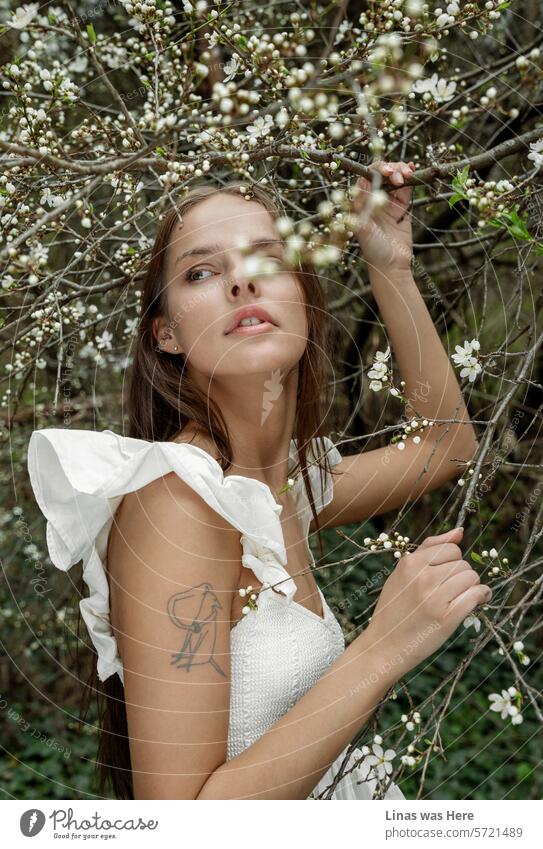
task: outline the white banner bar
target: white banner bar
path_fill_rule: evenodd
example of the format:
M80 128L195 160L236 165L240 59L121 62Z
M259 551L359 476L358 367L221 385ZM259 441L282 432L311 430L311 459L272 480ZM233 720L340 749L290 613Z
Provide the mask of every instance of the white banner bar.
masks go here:
M490 800L486 801L432 801L318 802L307 805L314 800L266 802L260 801L174 801L170 800L118 801L36 801L4 801L2 809L2 846L56 847L68 844L126 846L130 843L148 847L201 849L231 847L287 849L303 843L314 849L336 847L371 849L378 847L426 846L430 849L441 846L454 847L529 847L543 846L541 821L543 812L541 801Z

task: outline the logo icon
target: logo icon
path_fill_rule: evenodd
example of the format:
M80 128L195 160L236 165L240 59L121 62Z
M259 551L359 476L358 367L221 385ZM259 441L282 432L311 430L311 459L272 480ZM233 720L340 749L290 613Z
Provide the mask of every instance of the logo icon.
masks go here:
M23 813L20 819L20 828L23 835L32 837L38 834L43 829L45 822L45 815L40 809L29 809Z

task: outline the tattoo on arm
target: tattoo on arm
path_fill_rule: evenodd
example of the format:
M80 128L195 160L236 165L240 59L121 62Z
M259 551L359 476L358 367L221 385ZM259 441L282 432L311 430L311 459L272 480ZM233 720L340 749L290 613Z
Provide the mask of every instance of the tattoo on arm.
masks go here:
M173 654L171 663L190 671L192 666L210 663L221 675L226 676L213 657L216 639L216 620L217 610L222 607L211 585L205 582L186 591L174 594L168 601L168 614L171 620L176 626L185 630L186 634L183 644L179 652Z

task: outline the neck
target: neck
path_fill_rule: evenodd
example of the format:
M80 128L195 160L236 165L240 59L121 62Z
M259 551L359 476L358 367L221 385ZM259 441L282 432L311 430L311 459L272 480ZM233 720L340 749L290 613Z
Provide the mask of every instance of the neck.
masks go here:
M228 474L237 474L258 479L268 486L278 501L285 496L279 492L288 481L289 452L295 421L298 372L297 366L288 373L279 369L261 374L221 376L200 387L206 395L221 412L231 440L233 456L232 467ZM183 436L197 434L192 422L183 429ZM217 452L216 447L211 445L213 457Z

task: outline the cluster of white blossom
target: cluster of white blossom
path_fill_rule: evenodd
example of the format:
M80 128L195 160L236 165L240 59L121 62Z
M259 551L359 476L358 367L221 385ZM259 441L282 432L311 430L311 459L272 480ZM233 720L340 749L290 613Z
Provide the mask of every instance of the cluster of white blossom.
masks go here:
M408 536L399 534L399 532L394 531L391 536L386 532L381 532L377 538L364 537L364 545L368 547L371 552L392 550L395 558L398 559L414 547L409 545L410 539Z
M78 87L68 76L61 63L56 59L51 60L51 68L41 67L37 61L35 51L29 50L24 60L12 63L4 69L5 78L2 83L3 88L27 103L31 102L29 94L36 88L41 89L50 96L50 102L56 100L69 104L78 101L79 97Z
M68 329L81 326L83 318L87 312L89 314L98 309L91 304L87 305L80 300L76 300L66 304L60 304L56 293L50 292L44 298L43 303L39 308L32 311L31 316L35 323L35 329L28 345L42 344L52 338L56 337L62 329Z
M169 35L172 27L175 23L175 7L167 0L120 0L124 8L131 16L130 23L141 32L145 32L145 26L149 26L155 35L160 34Z
M392 371L387 363L390 358L391 350L388 346L384 352L378 351L375 353L373 362L370 369L367 374L370 379L370 389L375 392L380 391L383 387L390 386L390 394L396 395L398 394L393 385L393 376Z
M478 340L473 339L470 341L465 341L463 346L457 345L455 347L456 353L452 354L451 357L457 367L461 367L460 374L461 377L467 377L470 382L473 382L482 370L482 366L477 353L480 349L480 344Z
M484 181L469 177L463 184L463 193L468 203L484 216L478 222L478 226L482 227L486 226L488 220L498 216L514 206L515 194L517 188L515 178L510 180L506 179Z
M391 440L391 444L395 444L399 450L405 450L405 440L411 439L414 444L419 444L421 441L421 434L425 432L426 429L434 425L434 421L424 418L420 419L412 419L406 422L402 423L402 433L394 436Z
M474 469L470 468L474 461L471 460L466 463L466 471L465 475L457 480L457 484L460 486L464 486L466 482L466 474L468 479L474 475ZM482 473L479 473L478 479L482 479Z
M509 561L507 557L500 558L498 551L494 547L489 550L484 550L479 554L480 560L483 564L486 560L488 567L487 574L489 577L493 577L510 574Z
M415 725L420 724L421 720L420 712L414 710L410 719L408 714L401 714L401 719L402 723L404 723L406 730L411 731L415 730Z
M36 240L28 243L26 252L22 252L12 247L7 249L6 275L2 281L2 288L7 289L16 287L20 281L33 286L39 282L40 278L44 275L49 256L49 247ZM6 225L6 243L10 240L8 236L9 229ZM14 216L10 215L9 222L13 225L17 223L12 221Z

